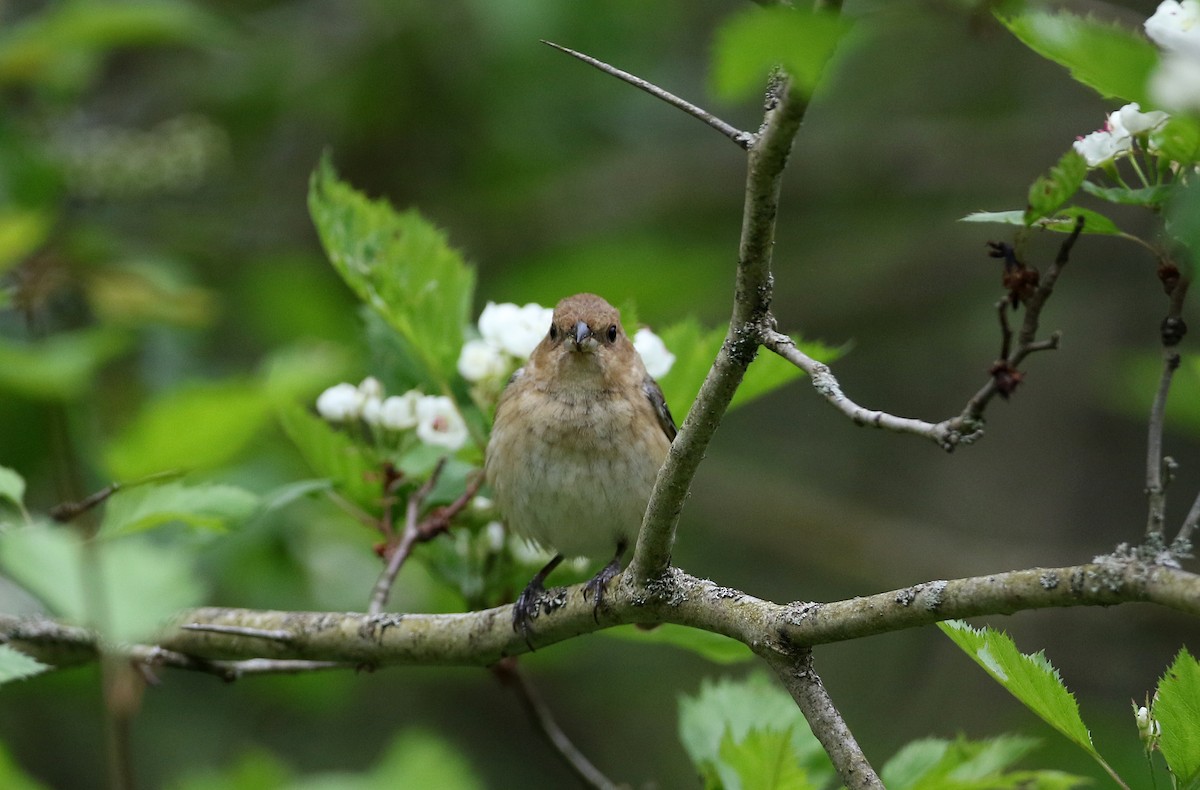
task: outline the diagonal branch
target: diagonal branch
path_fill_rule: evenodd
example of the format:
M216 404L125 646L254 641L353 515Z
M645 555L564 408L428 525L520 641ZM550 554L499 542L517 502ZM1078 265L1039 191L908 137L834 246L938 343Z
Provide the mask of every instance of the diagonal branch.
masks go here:
M542 40L543 43L572 56L657 98L700 120L730 139L742 149L749 149L755 142L755 135L738 129L705 110L637 76L612 66L598 59L547 40Z
M768 662L776 672L806 718L813 733L818 739L831 759L842 783L851 790L886 790L865 756L813 667L811 648L798 649L796 656L768 658Z
M680 511L703 455L747 368L757 354L759 327L768 321L772 291L771 262L782 175L806 108L805 99L785 82L778 85L762 131L749 151L746 191L732 315L725 341L658 474L628 574L634 584L644 586L664 573L669 565Z

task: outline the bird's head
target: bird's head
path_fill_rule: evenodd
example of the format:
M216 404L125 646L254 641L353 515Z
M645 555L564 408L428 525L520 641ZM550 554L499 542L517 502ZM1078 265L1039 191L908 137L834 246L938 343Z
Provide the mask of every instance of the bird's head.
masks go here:
M593 294L583 293L565 298L556 305L548 332L532 356L540 364L547 364L559 371L560 375L602 377L618 375L630 366L640 367L640 360L622 327L619 311L602 298Z

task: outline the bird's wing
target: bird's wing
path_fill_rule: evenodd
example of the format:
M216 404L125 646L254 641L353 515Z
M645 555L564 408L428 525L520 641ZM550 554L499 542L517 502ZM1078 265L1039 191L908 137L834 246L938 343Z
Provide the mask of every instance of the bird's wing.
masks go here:
M673 441L677 434L677 428L660 387L652 377L647 376L643 382L642 388L657 416L660 426L669 440Z

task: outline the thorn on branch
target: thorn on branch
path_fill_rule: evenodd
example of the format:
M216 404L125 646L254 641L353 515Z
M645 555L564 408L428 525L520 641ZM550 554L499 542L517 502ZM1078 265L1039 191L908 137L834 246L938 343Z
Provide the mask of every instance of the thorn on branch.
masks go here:
M271 630L242 626L218 624L194 623L181 624L180 628L184 630L198 631L263 639L285 643L290 642L295 638L291 632L284 630Z
M542 43L578 59L607 74L634 86L698 119L727 137L744 150L748 150L756 140L756 135L738 129L705 110L641 78L598 59L550 41L542 39Z

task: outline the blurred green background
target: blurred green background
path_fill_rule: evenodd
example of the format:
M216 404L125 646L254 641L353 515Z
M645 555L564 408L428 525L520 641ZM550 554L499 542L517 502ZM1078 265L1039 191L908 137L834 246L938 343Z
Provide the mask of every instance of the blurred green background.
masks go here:
M22 385L16 366L0 373L0 462L30 479L29 505L41 510L104 485L103 449L149 398L189 383L249 374L274 350L308 338L339 345L350 357L327 383L369 374L355 302L325 260L306 212L307 179L326 149L348 183L432 218L479 270L478 300L550 303L584 289L637 307L640 320L659 327L693 315L712 326L727 319L741 213L744 153L696 121L537 42L545 38L595 55L706 106L742 128L757 127L759 107L718 103L707 86L714 29L746 3L625 0L448 0L436 3L330 0L121 3L8 1L0 4L0 271L23 299L0 312L0 335L7 341L103 326L108 362L52 398ZM985 441L949 456L921 441L855 428L799 383L731 414L715 438L684 515L674 560L688 571L775 601L837 599L935 579L1085 561L1143 533L1144 418L1153 386L1137 359L1154 355L1164 302L1150 257L1134 245L1083 237L1042 323L1065 332L1062 351L1032 357L1014 400L992 405ZM1005 229L955 222L970 211L1021 208L1028 184L1113 108L1034 55L966 2L846 2L860 28L813 102L787 172L776 250L776 313L783 329L854 347L835 367L847 392L864 405L937 421L959 411L998 352L999 271L984 245ZM364 770L402 730L429 730L457 746L488 787L562 786L573 781L533 732L512 696L482 670L398 669L372 673L248 679L225 687L211 677L172 672L146 694L133 736L139 777L148 788L231 765L249 750L267 750L299 772ZM920 735L981 737L1012 729L1047 739L1038 762L1100 777L932 628L819 648L816 667L875 764ZM676 698L723 669L689 654L595 636L538 652L522 662L584 752L616 780L687 787L693 774L675 735ZM1101 751L1131 776L1142 759L1129 710L1196 630L1195 623L1153 607L1040 612L993 620L1028 651L1043 647L1078 697ZM377 570L370 533L330 506L306 501L205 550L214 604L295 609L363 609ZM0 739L28 771L52 787L96 787L102 776L101 700L92 668L39 677L0 690ZM277 430L260 435L221 477L260 492L308 473ZM1167 447L1182 464L1168 513L1178 523L1200 484L1200 445L1182 420ZM400 611L438 608L439 592L418 567L409 567L391 604ZM1157 3L1075 4L1136 27ZM1046 236L1030 246L1044 269L1060 241ZM1131 232L1154 234L1143 214L1116 215ZM31 605L0 589L6 609Z

